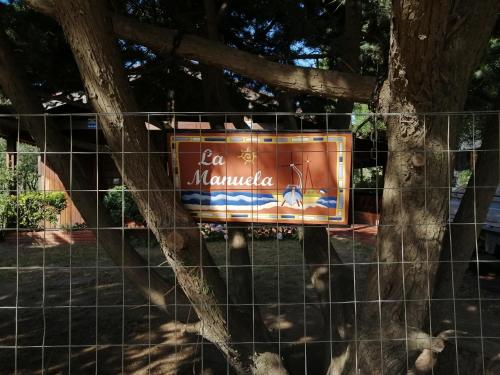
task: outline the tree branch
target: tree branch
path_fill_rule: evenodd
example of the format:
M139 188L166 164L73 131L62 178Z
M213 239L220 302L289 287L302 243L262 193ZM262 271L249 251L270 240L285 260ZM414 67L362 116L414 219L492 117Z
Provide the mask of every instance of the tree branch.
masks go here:
M117 36L148 47L160 55L169 54L175 49L175 54L181 57L200 61L205 64L229 70L255 80L280 88L325 97L333 97L352 100L358 102L369 102L377 80L373 77L363 76L356 74L293 66L276 63L254 54L229 47L222 43L187 34L182 36L180 44L174 49L175 42L178 31L139 22L129 17L114 14L112 17L113 27ZM45 14L53 16L54 12L51 1L33 0L26 0L31 7Z
M211 41L192 35L184 35L175 53L181 57L198 60L206 64L231 70L237 73L273 86L295 91L327 97L335 97L349 99L360 102L368 102L375 86L375 79L354 74L299 67L272 62L256 55L229 47L219 42ZM113 21L114 31L118 36L146 46L161 54L169 53L173 48L176 31L156 26L144 24L127 17L113 15Z

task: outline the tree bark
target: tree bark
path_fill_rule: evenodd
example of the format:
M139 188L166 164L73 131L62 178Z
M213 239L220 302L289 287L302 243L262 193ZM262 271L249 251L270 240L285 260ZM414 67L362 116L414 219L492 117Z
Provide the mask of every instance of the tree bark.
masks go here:
M136 117L123 115L127 112L136 111L137 107L124 73L105 2L97 1L64 0L55 2L55 15L61 25L73 52L92 105L98 113L103 134L110 148L115 152L113 156L115 163L149 227L155 235L184 292L192 304L201 322L199 326L201 335L218 346L238 373L248 373L257 364L254 349L250 343L261 339L259 331L254 338L250 327L244 323L243 316L234 307L226 305L226 286L200 237L200 233L189 214L174 196L173 187L164 164L160 159L151 158L143 151L148 150L148 135L143 121ZM155 171L149 175L148 170ZM118 154L124 151L128 154Z
M203 65L201 69L202 73L205 104L205 110L211 112L235 112L231 102L227 86L225 80L223 70L217 67L207 65ZM206 15L206 23L208 39L211 41L219 42L218 19L213 0L204 0L204 4ZM224 129L223 122L227 120L233 123L236 128L243 129L248 128L244 122L242 116L228 115L227 117L217 116L211 116L207 118L211 123L212 127Z
M247 237L247 226L243 223L227 223L229 259L230 264L228 286L232 302L236 304L239 309L245 312L246 316L253 319L255 327L261 332L267 333L267 329L264 324L259 307L254 305L255 303L252 273L252 266L250 258ZM208 66L206 68L203 85L206 99L213 107L207 110L234 111L229 100L228 90L225 84L223 73L219 68ZM215 41L219 40L216 12L213 0L204 0L204 4L207 17L207 28L209 39ZM229 116L228 119L233 122L236 128L249 128L242 120L241 116ZM272 366L272 361L268 366ZM278 367L282 364L278 363Z
M247 234L247 230L239 225L228 224L228 243L230 259L230 274L229 289L234 303L241 305L252 305L253 301L253 289L251 263L248 250Z
M230 259L230 269L229 273L231 278L229 282L229 290L234 303L241 305L247 310L252 309L253 297L253 289L251 263L248 250L247 231L247 227L241 223L228 223L227 228ZM229 103L228 93L224 83L224 78L222 72L218 68L207 66L203 85L205 92L206 101L210 103L216 109L223 111L229 111L233 110ZM215 41L219 41L217 19L216 12L213 0L204 0L207 22L206 21L209 39ZM260 319L260 314L257 314L256 319ZM253 314L250 312L249 317Z
M353 324L354 320L353 305L348 301L354 301L353 288L353 271L352 266L344 265L331 243L329 235L325 227L321 226L309 226L303 228L299 233L299 243L303 250L305 263L308 266L312 285L319 299L321 312L324 320L326 333L323 339L334 343L332 350L325 350L325 369L329 368L329 374L336 374L340 370L345 359L348 354L348 344L353 335Z
M406 347L393 340L408 337L409 327L431 331L423 326L428 319L428 308L441 251L448 215L448 190L440 188L448 184L449 168L447 149L455 145L455 133L453 117L439 116L420 116L411 114L448 111L457 111L463 108L470 78L486 46L497 16L491 13L494 1L471 2L435 1L428 0L418 2L402 0L393 3L389 68L389 76L381 92L380 100L381 112L402 113L398 116L387 116L387 129L388 145L393 154L388 158L376 255L368 275L367 301L373 301L363 309L360 324L360 339L374 341L361 341L359 347L360 353L358 366L363 373L399 374L411 370L417 353L412 353L406 340Z
M361 67L360 58L361 31L362 27L361 0L346 0L344 3L345 12L344 29L340 44L340 56L342 60L338 70L344 72L348 72L358 74ZM335 108L335 113L352 113L354 106L354 100L338 99ZM335 116L334 128L341 129L349 129L351 122L351 115Z
M294 114L296 112L294 106L294 94L288 91L284 91L276 90L275 96L278 101L278 111L288 113L288 115L281 115L280 117L286 129L300 130L300 126L298 124L297 119ZM273 128L269 130L277 131L278 130Z
M124 268L124 273L135 285L147 300L162 310L168 312L168 306L174 302L173 286L169 284L153 269L149 269L148 265L129 243L125 242L121 247L122 240L120 231L101 231L93 230L94 234L98 234L99 244L108 254L114 263ZM71 166L70 159L53 152L70 149L67 139L55 130L49 117L45 125L43 116L22 116L21 118L39 148L47 151L47 162L60 178L67 190L71 186L73 190L88 190L88 182L93 180L87 170L77 158L73 158L73 165ZM13 52L6 37L2 30L0 34L0 86L13 105L19 113L26 113L39 114L44 112L43 108L30 89L28 81L16 63ZM74 194L72 198L75 205L90 228L97 228L97 220L99 216L99 227L113 227L108 211L97 200L96 194ZM188 302L182 293L177 296L177 303ZM72 167L72 179L70 173Z

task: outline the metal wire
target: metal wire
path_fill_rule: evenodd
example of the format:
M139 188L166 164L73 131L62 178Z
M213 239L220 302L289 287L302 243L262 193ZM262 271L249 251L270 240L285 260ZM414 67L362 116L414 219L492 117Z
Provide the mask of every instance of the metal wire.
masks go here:
M500 294L484 289L484 266L499 267L499 259L484 258L481 229L487 225L500 226L499 214L478 217L477 203L482 189L499 187L485 185L477 180L475 158L470 159L474 205L473 218L458 225L474 227L474 246L470 253L472 260L455 259L452 214L464 197L456 192L454 156L460 152L477 154L480 143L475 131L484 127L485 118L495 117L500 127L500 114L497 110L480 112L335 114L331 113L155 112L122 113L167 127L169 118L199 125L189 130L174 127L169 130L174 138L190 133L199 135L221 133L227 139L220 150L227 156L230 152L228 138L243 131L239 129L202 129L202 125L210 120L228 122L235 116L247 116L252 126L243 130L249 133L251 153L256 152L257 164L249 167L252 174L267 165L259 156L266 152L259 140L262 133L274 136L297 133L303 141L316 130L331 135L340 116L370 120L371 132L355 134L352 149L339 151L326 144L326 154L337 153L350 157L350 171L361 166L360 182L350 178L349 225L341 228L331 221L321 225L329 234L326 259L309 265L305 254L317 245L303 241L301 246L288 239L280 238L284 226L307 227L305 204L300 207L303 222L291 225L276 220L265 224L270 227L271 241L259 240L254 233L262 229L257 206L250 205L251 222L234 225L230 221L229 201L226 197L225 216L220 222L226 237L211 242L199 237L197 253L201 264L207 247L216 264L201 269L201 284L205 281L204 272L216 268L227 283L234 282L235 272L251 272L251 303L235 301L227 284L225 299L215 306L221 310L230 333L237 323L230 320L234 308L249 309L251 322L247 322L251 341L232 338L231 346L250 345L253 353L272 346L280 359L297 352L295 370L305 374L314 374L315 345L323 344L329 358L334 359L338 345L350 345L355 368L359 369L365 359L362 353L364 345L374 345L380 364L380 373L390 372L383 366L389 349L396 343L403 348L406 371L414 367L415 354L412 349L411 309L420 306L426 310L426 318L419 329L435 338L440 322L433 321L432 310L450 304L450 325L455 334L447 344L452 346L454 373L464 372L461 367L463 343L475 340L481 345L477 355L480 373L486 374L490 358L488 341L500 342L500 333L488 330L492 317L500 315ZM39 151L14 151L17 162L22 156L37 155L43 160L40 191L45 196L59 189L48 183L50 158L69 158L70 168L66 189L70 222L43 223L41 234L16 222L3 230L6 240L0 247L7 255L0 265L0 275L16 275L6 281L6 298L0 300L0 313L12 314L4 327L11 327L10 341L0 340L0 365L9 363L13 373L51 373L57 369L76 374L89 370L96 374L143 371L151 375L173 365L180 373L202 372L222 360L214 354L214 345L203 335L211 328L202 322L200 335L187 335L181 317L201 306L179 301L182 290L173 268L163 256L148 225L153 219L151 203L155 194L169 192L179 199L183 189L176 184L168 188L152 187L154 158L202 158L203 142L193 150L177 154L178 150L158 149L155 142L167 143L164 131L147 130L147 149L126 151L127 128L120 129L121 150L110 150L106 145L101 114L0 114L2 120L16 122L16 143L29 141L22 122L26 116L36 116L43 122L45 138ZM110 158L118 158L118 168L128 174L126 158L145 155L147 181L136 189L120 190L119 222L111 226L102 224L98 213L95 227L90 225L83 229L94 236L91 243L76 243L80 229L72 222L79 209L71 202L77 194L93 194L97 198L96 213L100 210L103 198L113 184L106 182L110 176L125 180L105 165ZM384 170L384 161L398 153L413 152L398 144L381 149L386 133L379 121L382 116L396 118L403 129L407 118L420 122L423 129L422 142L417 146L425 159L422 185L406 187L402 182L387 187L379 185L379 171ZM413 298L405 276L415 265L408 257L407 242L414 230L421 230L428 240L430 233L444 227L450 246L450 259L437 259L429 243L425 242L420 257L426 273L425 298ZM146 267L147 271L146 289L151 290L154 274L160 274L173 284L173 306L168 307L170 316L158 312L155 300L133 296L126 273ZM423 196L424 222L409 221L407 212L399 211L399 222L380 223L378 219L384 213L378 199L385 193L397 192L400 206L405 208L410 190ZM352 296L336 302L330 289L326 300L319 300L309 271L313 266L326 268L327 288L331 288L337 269L352 269L352 285L333 285L338 288L352 288ZM447 168L438 186L432 186L428 161L437 152L434 144L428 142L432 128L440 125L445 136L442 147ZM231 264L231 244L227 235L231 227L246 231L250 265ZM127 224L128 193L147 193L146 224L133 228ZM385 260L376 250L378 232L383 230L401 231L395 260ZM95 157L95 185L83 190L74 180L76 160ZM433 297L434 277L429 271L448 264L451 270L450 298ZM99 240L102 231L120 231L121 264L112 264ZM48 121L66 122L61 131L69 140L69 150L49 150ZM401 299L388 297L383 272L388 266L397 266L402 288ZM384 330L391 317L386 315L385 308L394 304L402 305L400 337L389 337ZM352 333L347 337L336 331L335 320L341 310L353 312ZM156 228L160 231L173 231L174 243L179 233L193 227L177 222L178 206L169 202L172 226ZM144 256L144 266L125 265L127 240ZM368 193L375 219L374 223L358 222L357 215ZM477 310L467 324L476 323L477 329L467 334L461 330L464 305ZM453 134L459 131L457 121L471 126L470 144L455 142ZM21 216L20 197L25 193L17 178L15 190L10 186L0 193L9 195L15 191L15 208L17 219ZM375 269L376 298L364 296L368 268ZM22 278L41 272L40 290L29 290ZM302 167L292 166L306 177L303 167L310 162L305 150L300 149L291 164L301 162ZM269 341L261 341L256 323L261 315L269 329ZM364 310L374 308L376 318L368 335L365 331ZM429 213L439 203L449 215L431 223ZM440 190L447 195L447 202L432 202L430 192ZM454 268L471 265L464 282L458 279ZM275 153L269 157L278 167L283 151L277 142ZM68 320L65 328L54 325L53 313ZM82 121L92 118L96 124L95 129L82 130ZM203 229L202 206L200 202L194 221ZM291 117L298 123L297 129L281 130ZM81 357L91 352L91 363L83 370ZM62 246L67 246L67 262L53 258L60 255ZM229 375L232 367L227 357L220 370ZM29 236L41 238L41 245L25 242ZM198 265L182 265L194 274L200 270ZM266 190L252 186L249 190L253 196ZM58 349L64 350L68 360L57 359ZM362 243L362 225L371 229ZM357 149L364 142L370 142L371 150ZM107 349L116 349L116 357L107 358ZM110 317L106 310L120 309L120 314ZM334 175L327 167L323 173L329 181ZM480 152L500 152L499 148L482 148ZM363 181L365 171L374 174L368 182ZM82 331L92 336L84 346ZM0 328L0 336L9 336L8 328ZM335 250L340 254L341 266L332 255ZM260 122L266 129L256 130L252 125ZM24 252L33 256L32 263L26 262ZM28 361L25 352L39 353ZM301 177L304 199L307 185ZM166 353L174 355L175 361L165 359ZM318 328L320 319L325 319L323 330ZM50 239L59 237L58 245L54 246ZM228 196L228 184L220 189ZM336 209L327 207L329 217ZM142 243L139 236L144 232L146 240ZM112 332L109 338L103 338L104 332ZM69 232L69 240L64 240L65 231ZM199 197L205 192L199 185ZM280 205L276 200L276 218ZM110 359L117 360L112 369Z

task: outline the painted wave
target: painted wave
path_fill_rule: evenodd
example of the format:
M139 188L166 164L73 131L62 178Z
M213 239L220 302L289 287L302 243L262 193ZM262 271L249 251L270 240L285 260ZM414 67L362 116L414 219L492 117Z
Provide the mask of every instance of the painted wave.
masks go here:
M263 194L244 192L223 192L219 191L207 192L202 192L190 191L181 193L181 199L184 204L193 205L222 206L258 206L270 203L277 203L276 198L271 194Z
M181 193L181 200L189 209L193 209L200 205L212 210L223 210L227 209L234 210L242 210L263 209L275 207L282 205L283 201L278 202L275 196L271 194L263 194L248 192L232 192L218 191L206 192L186 191ZM316 207L333 208L337 208L337 197L333 196L329 197L320 197L314 202L304 202L304 206L300 207L292 206L285 202L282 206L286 207L299 209Z
M315 202L319 205L329 208L336 208L337 206L337 198L335 197L323 197L321 198L320 198Z
M189 204L185 204L185 207L190 210L197 211L201 209L204 211L210 211L221 212L230 211L234 212L239 211L259 211L269 209L275 209L279 206L278 202L272 202L258 205L209 205Z

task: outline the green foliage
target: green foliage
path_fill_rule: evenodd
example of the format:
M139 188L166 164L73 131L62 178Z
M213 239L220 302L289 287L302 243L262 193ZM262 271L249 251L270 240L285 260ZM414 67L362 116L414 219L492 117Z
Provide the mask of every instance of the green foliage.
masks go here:
M13 212L12 211L12 202L9 195L4 193L3 193L1 194L0 195L0 228L5 228Z
M37 147L22 143L17 143L17 160L15 170L10 169L4 161L6 156L6 139L0 139L0 189L3 191L7 190L32 191L37 190L40 175L38 173L38 159L39 151Z
M14 212L12 216L16 218L16 208L18 213L18 223L20 227L39 229L44 221L47 221L53 224L57 223L57 217L66 206L66 198L64 192L25 192L19 195L18 200L15 196L11 196L11 200Z
M19 190L28 191L33 191L37 189L39 180L38 167L38 161L39 151L37 147L21 143L17 143L18 159L16 165L16 175L18 187Z
M353 188L357 189L362 188L370 188L383 187L383 182L382 167L378 167L362 168L358 169L354 169L353 174Z
M15 172L11 169L7 168L4 163L1 163L0 172L0 184L1 194L7 194L8 196L9 190L13 189L12 188L15 181Z
M60 192L52 192L46 193L40 192L36 192L39 178L38 169L38 149L30 145L19 143L17 145L18 152L17 157L16 168L14 169L8 167L7 163L3 162L6 157L6 143L5 139L0 139L0 228L5 228L9 223L13 224L17 223L20 227L39 229L44 220L53 223L57 223L57 216L66 206L66 199L64 193Z
M469 95L467 99L466 108L470 110L495 110L499 108L500 89L498 83L500 79L500 23L498 23L489 42L486 51L481 63L473 75L469 91Z
M5 193L7 196L14 182L14 174L11 169L8 168L5 162L6 154L6 140L0 138L0 194L4 195Z
M63 224L61 225L61 229L66 232L76 231L81 230L87 229L89 227L85 224L87 223L81 222L83 223L67 224Z
M352 130L356 137L363 138L381 139L386 130L386 125L384 121L380 118L375 117L367 114L371 112L367 104L355 103L353 110L352 123Z
M52 225L57 223L58 216L67 205L65 194L62 192L23 192L18 195L4 195L0 196L0 220L4 228L9 222L16 223L22 228L37 229L41 229L44 221L49 221Z
M110 212L113 222L117 225L122 225L122 215L125 222L134 221L134 222L143 223L144 219L141 214L130 193L125 186L117 186L109 189L104 198L104 205Z
M469 169L465 169L467 170L460 171L458 172L457 179L457 186L460 187L466 187L468 183L471 176L472 176L472 171Z

